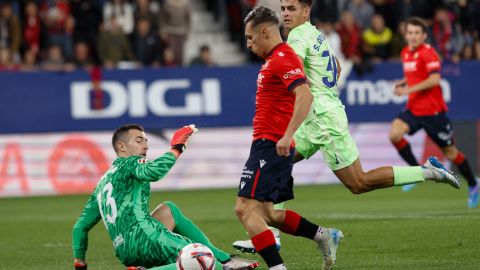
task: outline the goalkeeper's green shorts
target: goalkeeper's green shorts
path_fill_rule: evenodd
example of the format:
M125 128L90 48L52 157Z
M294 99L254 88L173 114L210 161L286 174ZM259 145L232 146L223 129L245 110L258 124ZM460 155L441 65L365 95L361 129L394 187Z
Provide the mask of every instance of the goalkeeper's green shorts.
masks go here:
M345 112L344 107L338 107L328 111L317 115L310 120L303 123L294 135L295 143L295 148L297 152L307 159L314 155L317 151L321 151L326 162L329 168L334 171L347 167L352 164L359 156L357 147L350 134L348 128L348 120Z
M171 232L160 223L152 218L148 218L141 226L135 226L129 234L123 235L124 240L123 244L119 245L115 250L117 256L124 265L129 266L143 266L149 268L155 266L168 265L176 262L176 258L181 249L194 241L181 235Z

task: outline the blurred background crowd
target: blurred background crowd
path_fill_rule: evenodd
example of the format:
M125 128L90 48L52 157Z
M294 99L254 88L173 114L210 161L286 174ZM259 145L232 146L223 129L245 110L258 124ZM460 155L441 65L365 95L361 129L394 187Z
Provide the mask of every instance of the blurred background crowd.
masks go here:
M40 70L67 71L100 65L105 68L129 68L195 65L208 66L217 65L211 58L228 56L215 54L215 44L207 44L199 40L194 53L196 57L185 58L186 53L185 44L195 24L202 24L202 20L192 21L192 13L201 1L216 23L222 25L230 40L243 55L248 55L243 34L243 18L256 5L262 4L270 7L280 13L280 0L50 0L0 0L0 71ZM411 16L418 16L426 19L429 26L429 43L435 47L445 61L456 63L461 60L480 60L480 0L315 0L312 12L312 21L326 36L339 57L352 62L358 72L366 72L373 64L383 61L397 61L401 50L405 45L404 36L404 21ZM246 61L255 61L254 57L246 57Z

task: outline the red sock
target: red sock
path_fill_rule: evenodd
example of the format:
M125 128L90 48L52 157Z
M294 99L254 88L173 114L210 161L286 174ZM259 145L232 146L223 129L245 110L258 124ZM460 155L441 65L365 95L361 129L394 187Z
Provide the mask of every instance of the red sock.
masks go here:
M408 145L408 141L405 138L401 137L403 138L399 141L394 143L393 144L397 150L401 150L406 146Z
M290 210L286 210L284 222L282 226L281 231L292 235L295 235L296 233L301 220L301 216L295 212Z
M251 238L251 239L254 246L259 255L264 259L268 267L272 267L284 263L277 249L274 235L271 230L268 229L256 235Z
M267 229L259 234L256 235L251 238L252 242L252 243L257 251L260 251L271 245L276 245L275 239L274 235L272 231Z
M453 161L455 165L459 165L463 163L465 159L465 155L462 152L458 151L457 155L454 160L455 161Z

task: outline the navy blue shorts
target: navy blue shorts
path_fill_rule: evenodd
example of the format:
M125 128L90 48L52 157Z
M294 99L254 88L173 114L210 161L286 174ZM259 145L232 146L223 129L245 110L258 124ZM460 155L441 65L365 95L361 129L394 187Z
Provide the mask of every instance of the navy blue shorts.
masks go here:
M443 147L450 146L454 145L453 132L452 124L450 120L447 116L445 112L430 116L416 116L412 114L410 110L406 110L402 112L396 117L402 120L408 124L410 130L408 135L411 135L415 133L422 128L423 128L428 135L439 147Z
M280 156L277 154L275 142L265 139L258 139L253 142L251 148L249 157L243 169L242 175L240 180L238 196L256 200L261 202L268 201L266 202L280 203L294 198L293 191L293 181L292 172L293 166L294 148L292 148L288 157Z

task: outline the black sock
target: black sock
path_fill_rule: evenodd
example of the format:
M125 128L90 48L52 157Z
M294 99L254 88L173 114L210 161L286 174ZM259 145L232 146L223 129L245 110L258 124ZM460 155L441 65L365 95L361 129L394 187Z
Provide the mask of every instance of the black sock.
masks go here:
M411 166L419 166L419 164L412 151L411 148L410 144L408 142L402 149L398 149L398 152L405 162L406 162Z
M463 177L467 180L469 187L472 187L476 185L477 183L475 176L474 176L472 171L466 158L465 158L462 163L458 164L457 165L458 168Z
M258 250L259 255L263 258L269 268L280 264L283 264L283 261L277 249L276 245L271 245L259 251Z
M295 233L296 236L301 236L309 239L313 239L315 236L319 228L319 225L314 224L302 217L299 224L296 232Z

